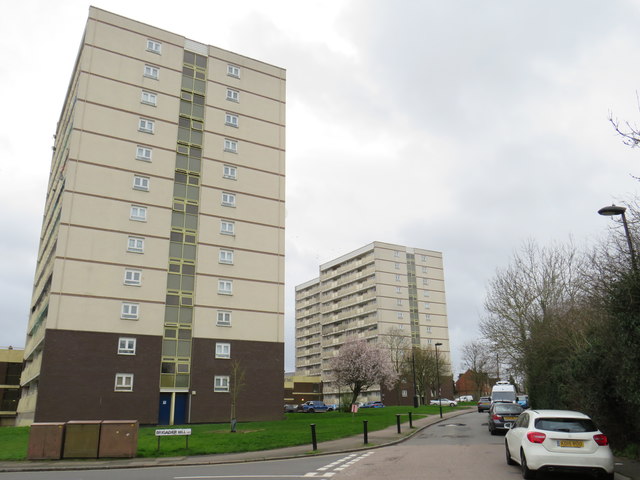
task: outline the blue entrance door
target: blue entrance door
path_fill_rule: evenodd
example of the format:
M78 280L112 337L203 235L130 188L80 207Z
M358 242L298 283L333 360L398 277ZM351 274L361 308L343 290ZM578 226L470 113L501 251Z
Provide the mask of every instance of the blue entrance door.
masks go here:
M175 393L174 418L174 424L178 425L187 424L187 411L188 393Z
M171 401L171 393L160 393L160 399L159 412L158 425L170 425Z

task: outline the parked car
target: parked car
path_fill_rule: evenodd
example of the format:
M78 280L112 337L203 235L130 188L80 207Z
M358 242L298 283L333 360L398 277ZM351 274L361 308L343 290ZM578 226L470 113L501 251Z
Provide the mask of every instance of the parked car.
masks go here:
M460 402L472 402L474 399L473 395L463 395L455 399L455 401Z
M494 435L498 433L498 431L508 431L524 410L520 405L512 403L493 403L489 410L488 417L488 428L491 434Z
M608 438L596 426L590 417L580 412L557 410L525 410L505 436L506 461L509 465L520 464L523 478L528 479L535 478L537 471L581 471L599 474L607 480L614 480L614 459L608 443Z
M477 404L478 412L488 411L491 405L491 397L489 396L481 396Z
M530 407L529 403L529 399L528 395L523 394L521 395L517 395L516 400L517 403L525 409L529 408Z
M298 411L298 405L296 404L285 404L284 407L284 412L286 413L290 413Z
M328 412L328 406L322 401L307 401L299 406L298 411L301 411L305 413L313 413Z
M339 409L339 406L336 404L327 404L327 411L335 411Z
M359 408L383 408L386 406L380 401L369 401L360 406Z
M457 406L457 402L456 401L445 398L440 398L442 399L433 399L430 401L430 405L436 405L434 406L443 405L447 405L452 407Z

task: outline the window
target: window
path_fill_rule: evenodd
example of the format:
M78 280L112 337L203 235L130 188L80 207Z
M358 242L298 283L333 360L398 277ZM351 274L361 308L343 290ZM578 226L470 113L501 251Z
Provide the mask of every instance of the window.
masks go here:
M426 333L430 333L428 334L432 333L432 331L431 327L426 327Z
M394 263L394 268L396 269L400 269L400 264L398 263Z
M422 272L425 273L427 273L427 267L425 266L422 267Z
M406 389L402 389L401 394L401 396L406 398L407 396L408 398L408 391Z
M139 318L139 304L133 303L123 302L121 308L121 319L125 319L136 320Z
M226 94L226 99L230 101L237 102L239 102L239 91L231 89L228 88Z
M152 149L147 147L140 146L136 146L136 160L151 161L152 159Z
M149 187L150 181L149 177L145 177L137 175L134 175L133 184L133 189L147 191L149 191Z
M230 344L228 343L216 343L215 356L215 358L230 358Z
M147 119L141 118L139 120L139 124L138 129L140 132L149 133L153 134L154 132L154 122L155 121Z
M237 179L237 167L228 165L224 165L223 168L223 176L224 178L233 179Z
M432 339L427 339L427 344L430 345L432 344Z
M397 274L395 276L395 280L399 282L400 280L401 282L401 275Z
M401 287L396 287L396 292L397 294L401 294L402 292Z
M235 194L224 192L222 194L222 205L225 206L235 207L236 205L236 198Z
M230 76L238 78L240 77L240 68L234 65L229 64L227 67L227 75Z
M426 309L430 309L430 304L427 302L424 303L424 308Z
M234 114L229 113L225 113L225 125L226 125L238 128L239 124L238 116Z
M127 251L129 252L140 253L144 253L144 238L138 237L128 236Z
M230 280L219 280L218 283L218 293L227 295L231 295L233 292L233 282Z
M130 218L131 220L140 221L146 221L147 219L147 209L146 207L138 206L131 206L130 214Z
M214 392L229 392L229 376L215 376L214 379Z
M397 300L397 304L398 306L402 306L403 302L402 299L398 298Z
M217 314L217 320L216 322L217 326L231 326L231 312L229 311L218 311Z
M144 73L143 73L145 77L157 80L159 79L159 68L151 65L145 65L144 68Z
M157 105L157 94L147 91L142 91L141 96L141 103L150 105L155 106Z
M147 43L146 50L153 53L160 54L161 54L161 48L162 44L159 42L154 40L148 39L147 38Z
M120 337L118 344L118 355L135 355L136 347L136 338L128 338Z
M229 264L233 264L234 262L234 251L232 250L224 249L220 249L219 254L219 263Z
M230 235L234 235L235 233L235 223L233 222L222 220L220 223L220 233L223 234Z
M431 321L431 314L427 313L426 315L425 313L425 320L427 321Z
M133 383L134 375L127 373L117 373L115 377L115 391L122 391L124 392L129 391L133 391Z
M224 142L224 151L233 153L237 153L238 142L234 140L229 139L225 139Z
M124 282L125 285L133 285L137 286L141 285L141 279L142 271L137 269L125 269Z
M397 318L399 319L403 319L403 312L397 312Z
M394 251L394 257L400 257L400 251L396 251L398 250Z
M423 278L422 280L423 285L428 285L429 283L429 279L425 278Z

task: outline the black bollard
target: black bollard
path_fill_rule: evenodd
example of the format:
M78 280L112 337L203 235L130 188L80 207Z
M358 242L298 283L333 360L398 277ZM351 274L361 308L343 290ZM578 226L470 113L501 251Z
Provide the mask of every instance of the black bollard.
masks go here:
M316 428L315 430L316 425L314 424L310 424L311 429L312 443L313 447L313 451L316 451L317 449Z
M408 412L409 420L409 424L410 428L414 428L412 422L412 412L410 411Z
M400 414L396 414L397 426L397 433L400 434L401 432L401 426L400 419L401 415Z
M364 439L364 443L365 445L368 444L368 422L367 420L363 420L363 427Z

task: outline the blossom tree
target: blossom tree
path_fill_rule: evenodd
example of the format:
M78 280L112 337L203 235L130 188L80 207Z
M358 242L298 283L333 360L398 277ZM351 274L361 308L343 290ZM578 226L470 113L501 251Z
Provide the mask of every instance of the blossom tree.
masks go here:
M333 377L337 385L348 387L352 393L351 403L355 403L359 395L364 391L368 390L371 386L380 384L392 388L398 376L391 363L389 355L385 348L375 343L368 342L362 339L345 343L340 349L337 356L333 358L332 363Z

